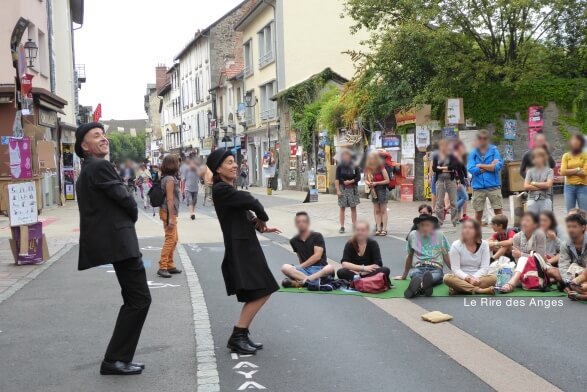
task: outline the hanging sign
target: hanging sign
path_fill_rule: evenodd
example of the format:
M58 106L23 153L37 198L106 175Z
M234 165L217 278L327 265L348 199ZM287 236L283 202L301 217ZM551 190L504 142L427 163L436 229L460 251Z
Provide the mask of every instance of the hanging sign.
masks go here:
M507 140L515 140L517 135L517 120L515 119L506 119L504 122L504 139Z
M37 223L38 219L38 212L36 196L36 188L34 182L24 182L22 183L8 184L8 189L10 212L10 224L12 227Z
M446 102L446 113L445 124L449 125L464 124L465 122L463 102L463 98L448 98Z
M29 99L33 99L32 92L32 80L34 76L30 74L26 73L21 77L21 92L23 96Z
M531 128L542 128L544 124L543 113L543 107L541 106L530 106L529 108L528 121L528 127Z
M449 126L447 127L443 127L442 130L442 138L445 139L453 139L457 138L458 129L457 127L453 127Z
M28 137L21 138L9 138L9 149L10 165L11 177L14 179L29 179L33 177L30 138Z
M416 147L421 151L425 151L430 144L430 133L429 129L427 125L417 125L416 128Z
M407 158L414 158L415 156L415 134L413 133L409 133L402 135L402 159Z
M72 169L65 169L63 170L64 176L64 191L66 200L75 200L75 171Z

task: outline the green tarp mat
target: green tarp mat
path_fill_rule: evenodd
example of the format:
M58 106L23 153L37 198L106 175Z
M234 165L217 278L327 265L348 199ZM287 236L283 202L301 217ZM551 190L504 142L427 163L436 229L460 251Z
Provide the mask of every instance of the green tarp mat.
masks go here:
M409 280L402 280L398 281L394 280L392 282L396 287L383 293L377 294L371 294L363 293L341 289L329 292L319 291L310 291L305 288L282 288L278 291L286 293L327 294L334 295L351 295L376 298L384 299L399 298L404 298L403 294L409 283ZM562 293L553 287L550 292L528 291L517 288L514 292L507 294L503 294L497 293L495 297L566 297L566 293ZM434 288L433 297L449 297L449 292L448 287L443 284Z

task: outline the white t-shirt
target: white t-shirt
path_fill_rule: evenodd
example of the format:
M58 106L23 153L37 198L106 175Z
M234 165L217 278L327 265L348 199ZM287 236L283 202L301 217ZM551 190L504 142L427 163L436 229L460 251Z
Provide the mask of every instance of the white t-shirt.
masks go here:
M467 247L459 240L455 240L451 246L449 254L451 264L451 268L454 274L463 280L468 276L472 276L478 278L489 274L490 254L489 247L487 241L483 240L477 251L473 253L467 249Z

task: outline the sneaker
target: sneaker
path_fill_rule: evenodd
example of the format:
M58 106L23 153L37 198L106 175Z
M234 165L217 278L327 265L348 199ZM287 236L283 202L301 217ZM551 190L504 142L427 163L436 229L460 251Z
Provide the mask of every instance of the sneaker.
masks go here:
M422 291L425 296L430 297L433 293L433 278L432 273L428 271L424 273L422 280Z
M282 287L285 288L301 288L302 286L301 282L296 281L288 278L285 278L282 282Z
M190 220L195 220L195 215L192 214L190 218L192 219Z
M409 299L414 297L419 294L418 293L421 287L422 281L419 277L415 277L410 280L410 282L408 287L404 292L404 298Z
M160 269L157 271L157 275L163 278L171 278L171 274L165 269Z
M183 271L177 268L172 268L174 269L168 269L168 273L171 274L181 274L182 272Z
M467 215L465 213L459 221L461 223L462 223L467 220L471 218Z
M341 234L345 232L345 230L344 226L341 226L339 230L339 234L340 232Z

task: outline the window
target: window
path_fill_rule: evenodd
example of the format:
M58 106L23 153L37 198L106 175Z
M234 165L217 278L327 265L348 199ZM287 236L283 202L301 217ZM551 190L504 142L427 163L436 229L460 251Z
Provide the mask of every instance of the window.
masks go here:
M244 44L244 73L245 77L247 77L253 74L253 61L252 44L252 40L250 40Z
M274 53L274 41L273 22L264 27L258 34L259 42L259 67L263 67L273 62L275 58Z
M270 99L275 95L275 82L270 82L260 87L260 100L261 120L269 120L275 118L276 114L276 102Z

